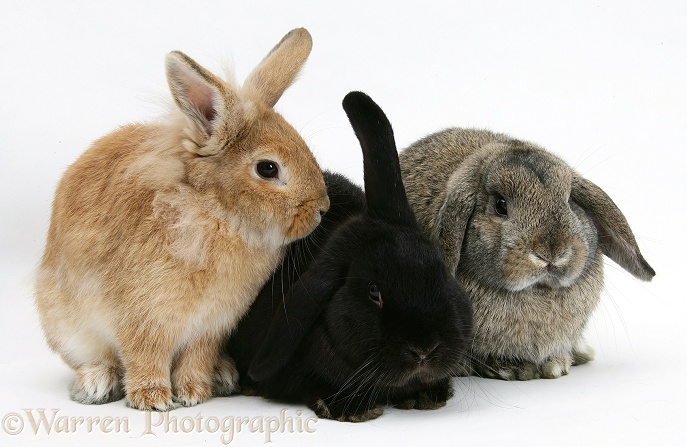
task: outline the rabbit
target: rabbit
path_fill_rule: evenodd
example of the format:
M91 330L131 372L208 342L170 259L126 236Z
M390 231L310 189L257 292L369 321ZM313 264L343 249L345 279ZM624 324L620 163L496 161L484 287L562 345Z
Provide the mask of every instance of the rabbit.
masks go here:
M449 268L470 296L473 308L474 340L470 356L473 360L466 370L478 376L508 380L526 380L538 378L557 378L568 373L571 367L593 360L594 351L583 339L585 326L599 302L603 284L603 254L641 280L649 281L656 274L640 252L631 229L622 213L602 189L576 172L561 159L537 145L485 130L450 128L428 136L414 143L400 153L401 170L409 201L425 234L437 243Z
M365 192L341 175L325 171L324 175L331 204L319 227L307 237L292 244L282 265L265 286L228 341L225 352L236 361L241 389L244 394L305 403L321 418L352 422L360 422L380 417L385 403L406 409L434 409L444 406L452 394L451 378L470 345L471 311L469 299L445 266L437 247L421 234L407 201L401 179L392 127L381 109L364 93L350 92L342 103L363 150Z
M96 141L65 173L56 190L46 246L35 286L36 305L48 344L76 372L69 397L84 404L101 404L126 397L128 405L136 409L164 411L205 401L213 394L222 395L235 392L237 373L232 360L219 356L225 336L237 323L281 261L289 243L309 234L318 224L329 203L321 170L302 138L272 107L296 76L311 51L311 34L303 28L290 31L251 73L241 89L223 81L181 52L170 52L166 58L166 76L177 109L159 123L127 125Z

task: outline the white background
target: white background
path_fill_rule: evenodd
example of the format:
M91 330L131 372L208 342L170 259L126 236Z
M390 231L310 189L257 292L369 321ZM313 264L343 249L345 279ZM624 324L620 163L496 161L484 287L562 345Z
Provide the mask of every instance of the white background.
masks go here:
M322 167L342 172L362 183L361 152L339 104L349 90L364 90L380 104L394 125L399 148L446 126L484 127L538 143L552 150L606 190L627 216L644 254L658 273L653 283L640 283L608 260L606 286L602 302L588 328L588 339L598 358L561 379L511 383L473 378L456 381L457 392L446 408L430 412L389 410L379 419L358 425L319 420L315 433L282 433L273 436L274 445L557 445L685 445L686 360L685 221L687 210L684 181L687 119L687 3L680 1L573 1L569 2L457 1L236 2L203 1L1 1L0 10L0 416L8 425L0 429L1 445L122 445L140 438L151 445L221 445L219 433L183 433L157 428L144 437L145 414L125 407L123 401L100 406L85 406L70 401L66 392L72 372L46 347L33 305L32 278L42 252L54 188L63 172L94 140L124 123L156 118L168 100L162 60L168 51L180 49L214 72L231 65L240 81L288 30L304 25L313 35L314 49L301 77L276 107L303 134ZM285 407L291 417L312 417L308 408L237 396L174 411L169 416L210 418L276 416ZM102 430L34 434L24 409L57 408L59 416L128 418L129 432L102 434ZM243 430L231 444L263 445L265 436ZM20 412L26 425L21 435L7 435L13 412Z

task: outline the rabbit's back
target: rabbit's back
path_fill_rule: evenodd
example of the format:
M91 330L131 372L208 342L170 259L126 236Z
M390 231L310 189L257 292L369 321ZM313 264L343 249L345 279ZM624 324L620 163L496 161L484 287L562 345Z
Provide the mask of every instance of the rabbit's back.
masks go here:
M143 142L148 138L149 127L141 125L130 125L100 139L73 164L67 170L56 191L44 263L53 264L56 250L65 255L76 253L90 264L105 260L124 240L133 237L132 228L140 227L152 212L152 204L155 192L150 186L137 181L136 175L123 175L140 161ZM183 174L183 164L178 161L177 172L167 171L165 176L180 178Z

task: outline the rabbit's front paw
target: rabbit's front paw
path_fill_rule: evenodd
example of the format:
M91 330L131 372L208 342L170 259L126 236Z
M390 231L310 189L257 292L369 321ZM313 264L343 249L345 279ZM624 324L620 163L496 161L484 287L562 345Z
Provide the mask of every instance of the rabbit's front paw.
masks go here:
M167 411L175 409L179 406L172 399L171 389L167 386L161 385L151 385L146 387L132 390L127 393L127 401L128 406L141 410L150 411Z
M435 396L431 396L427 393L420 393L413 398L406 399L394 405L397 408L405 410L417 409L420 410L432 410L440 408L446 405L447 400L443 399L436 400Z
M575 345L572 353L573 361L572 365L575 366L583 364L588 362L594 359L595 353L593 348L587 344L584 339L580 339Z
M569 370L573 363L573 360L571 356L565 356L563 357L550 359L543 363L540 368L541 370L541 377L547 379L554 379L568 374Z
M541 374L537 365L534 362L506 360L491 357L484 359L473 359L473 370L474 374L480 377L498 379L510 381L515 380L523 381L541 378Z
M317 399L310 407L316 414L319 418L336 420L342 422L363 422L377 418L383 414L383 407L380 405L375 405L371 408L367 409L363 409L358 405L350 405L350 402L340 403L333 402L329 403L322 399Z
M565 355L560 357L549 358L539 365L533 362L498 359L490 357L486 359L477 360L473 360L473 370L475 375L486 378L493 378L511 381L512 380L524 381L542 378L547 379L554 379L568 374L571 366L574 364L572 355Z
M231 380L231 370L233 364L229 365L218 354L221 340L206 334L192 341L178 356L173 366L171 379L175 400L182 405L187 407L196 405L210 398L213 391L213 387L217 381ZM224 376L229 374L229 378Z
M174 401L186 407L194 406L209 399L212 393L212 389L210 385L207 381L199 380L194 377L174 377Z
M228 396L240 392L241 390L238 383L239 375L234 362L232 358L223 355L219 358L214 371L212 391L213 396Z
M107 363L93 363L79 367L76 371L76 377L70 389L70 398L75 401L85 404L103 404L124 398L124 390L122 384L122 378L121 369L118 365Z
M445 406L447 401L453 396L453 387L451 381L447 379L439 383L434 383L428 388L413 395L405 396L400 400L392 403L394 407L406 410L414 409L423 410L433 410Z

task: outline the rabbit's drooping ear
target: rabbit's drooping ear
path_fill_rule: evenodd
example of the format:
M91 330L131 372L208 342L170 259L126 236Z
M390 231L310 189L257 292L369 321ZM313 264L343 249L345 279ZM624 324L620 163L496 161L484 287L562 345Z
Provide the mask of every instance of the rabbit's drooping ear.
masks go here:
M454 173L447 183L447 194L443 204L438 213L430 238L436 243L444 257L444 261L449 271L454 275L459 262L463 240L467 229L467 225L475 207L479 185L481 168L476 159L467 160L465 167Z
M367 212L371 217L391 222L415 226L416 221L407 199L400 172L399 160L392 127L383 111L373 100L363 93L359 92L351 92L343 99L343 107L362 148L364 165L364 179L366 199L368 207Z
M166 68L167 78L173 98L182 111L191 121L202 135L209 139L218 129L221 124L223 137L231 141L238 133L244 123L243 109L236 94L218 78L182 52L175 51L168 54L166 58ZM201 155L215 155L202 150L207 148L201 146L197 153Z
M261 102L272 108L288 87L292 84L308 57L312 47L312 40L308 31L303 28L298 28L287 33L262 61L251 73L243 84L242 93L247 98Z
M292 287L282 303L278 303L269 328L260 348L250 365L248 374L254 381L261 381L267 379L277 373L288 363L299 347L304 337L336 291L341 285L345 278L345 272L340 271L342 267L348 267L348 261L342 258L330 259L328 253L322 253ZM332 252L342 253L338 249Z
M599 239L599 245L603 253L640 280L649 281L655 276L655 272L642 255L630 227L623 214L608 195L600 188L590 181L575 174L572 182L571 199L584 209L587 214L593 221L596 227Z

